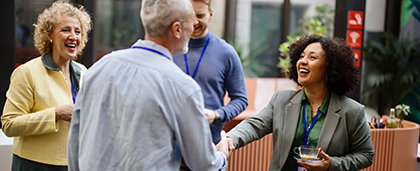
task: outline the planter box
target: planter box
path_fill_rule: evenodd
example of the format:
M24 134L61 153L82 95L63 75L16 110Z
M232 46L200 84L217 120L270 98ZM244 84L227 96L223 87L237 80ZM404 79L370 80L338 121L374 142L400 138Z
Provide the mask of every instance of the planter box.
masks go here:
M415 123L403 120L404 128L388 129L371 129L371 135L374 148L375 154L372 166L366 169L363 169L363 171L415 171L417 166L417 152L419 136L419 125ZM388 118L387 116L383 116L384 119Z

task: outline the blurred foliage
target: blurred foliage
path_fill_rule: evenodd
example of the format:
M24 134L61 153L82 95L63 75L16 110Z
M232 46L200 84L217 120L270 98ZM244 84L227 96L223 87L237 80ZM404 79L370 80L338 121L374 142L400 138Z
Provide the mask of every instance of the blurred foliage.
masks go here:
M277 67L281 69L281 72L286 74L288 71L290 60L290 58L288 54L288 50L289 46L297 40L306 35L312 34L319 35L326 37L333 37L334 17L335 11L332 6L328 5L329 4L324 4L324 5L316 7L316 14L313 16L304 18L299 21L300 25L294 32L292 35L287 37L288 41L281 44L279 48L280 54L278 58L279 60Z
M328 4L323 4L325 5L318 6L316 7L316 11L314 16L306 17L298 21L300 26L292 33L291 37L301 36L301 37L309 34L313 34L322 35L326 37L333 37L334 27L334 22L335 10L332 6Z
M400 24L400 28L403 28L408 22L411 18L412 17L418 21L420 22L420 13L419 15L420 9L420 0L404 0L402 1L401 19ZM413 8L417 8L417 12L414 11Z
M279 58L278 56L279 62L277 65L278 68L280 68L282 73L288 73L289 64L290 62L290 58L288 53L288 49L291 44L300 38L299 36L295 37L287 36L288 41L281 44L279 48L280 54Z
M361 98L362 103L367 104L375 94L379 94L384 106L388 108L396 106L403 98L417 83L420 77L419 67L420 61L420 42L418 38L414 38L408 37L399 39L398 37L389 34L385 34L385 41L384 43L374 40L367 40L364 49L363 48L365 60L374 66L371 71L368 71L364 77L367 86ZM419 95L415 95L416 96L420 101Z
M262 53L268 49L268 47L266 46L262 46L263 41L253 41L250 46L246 45L242 45L237 42L235 38L232 38L232 42L231 45L233 46L237 53L241 61L244 74L245 77L250 78L254 78L259 76L266 72L269 72L269 67L267 66L261 66L261 64L257 62L254 62L255 58ZM247 50L249 46L249 51L245 51Z
M417 12L414 12L414 10L412 15L415 17L413 18L416 18L420 23L420 13L419 15L420 9L420 0L411 0L412 3L409 7L409 9L413 8L414 6L417 10Z
M128 21L122 20L120 24L115 25L112 31L111 37L112 43L112 47L117 47L118 49L130 47L131 45L137 41L140 36L140 34L141 30L136 27L132 22Z

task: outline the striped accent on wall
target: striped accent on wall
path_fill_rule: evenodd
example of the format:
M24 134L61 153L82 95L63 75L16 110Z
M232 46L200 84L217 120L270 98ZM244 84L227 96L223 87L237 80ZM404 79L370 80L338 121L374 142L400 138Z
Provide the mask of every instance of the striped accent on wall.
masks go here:
M259 140L253 142L241 148L235 150L230 156L228 160L228 166L227 171L267 171L269 167L271 161L273 150L273 138L271 133Z
M371 129L371 132L370 132L375 153L372 166L362 170L363 171L415 171L417 166L417 151L419 136L419 125L415 123L408 121L403 121L404 128L390 129ZM387 119L387 116L383 116L382 119Z

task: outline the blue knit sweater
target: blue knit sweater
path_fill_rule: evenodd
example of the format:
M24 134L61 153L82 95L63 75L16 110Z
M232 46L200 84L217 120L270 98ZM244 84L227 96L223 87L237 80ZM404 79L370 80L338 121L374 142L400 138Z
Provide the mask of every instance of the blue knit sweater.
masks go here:
M189 50L187 54L187 58L190 76L192 76L202 53L209 36L211 36L209 43L200 63L194 78L202 89L203 96L206 109L215 110L219 113L222 120L222 123L216 125L212 123L210 126L214 143L220 139L220 133L225 123L231 120L247 108L248 102L247 98L243 72L240 60L234 48L223 40L208 32L208 34L202 38L196 39L191 38L189 44ZM175 63L186 73L187 73L184 54L178 54L173 57ZM224 97L227 91L231 100L225 107L224 102Z

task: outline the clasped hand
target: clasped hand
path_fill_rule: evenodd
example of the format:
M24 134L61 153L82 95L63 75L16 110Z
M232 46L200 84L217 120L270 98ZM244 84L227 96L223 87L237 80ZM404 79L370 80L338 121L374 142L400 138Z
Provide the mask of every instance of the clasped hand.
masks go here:
M73 110L74 106L74 104L66 104L55 108L55 111L56 121L61 120L67 121L70 122L71 120Z
M204 109L204 114L205 114L208 121L209 125L213 123L216 116L216 114L214 110Z
M232 139L226 137L226 132L222 130L220 136L221 134L221 139L219 143L216 145L217 151L219 151L225 154L227 159L228 157L229 159L229 157L231 153L234 149L230 148L231 143L233 146L233 142L232 140ZM228 142L231 141L232 141L232 142Z

